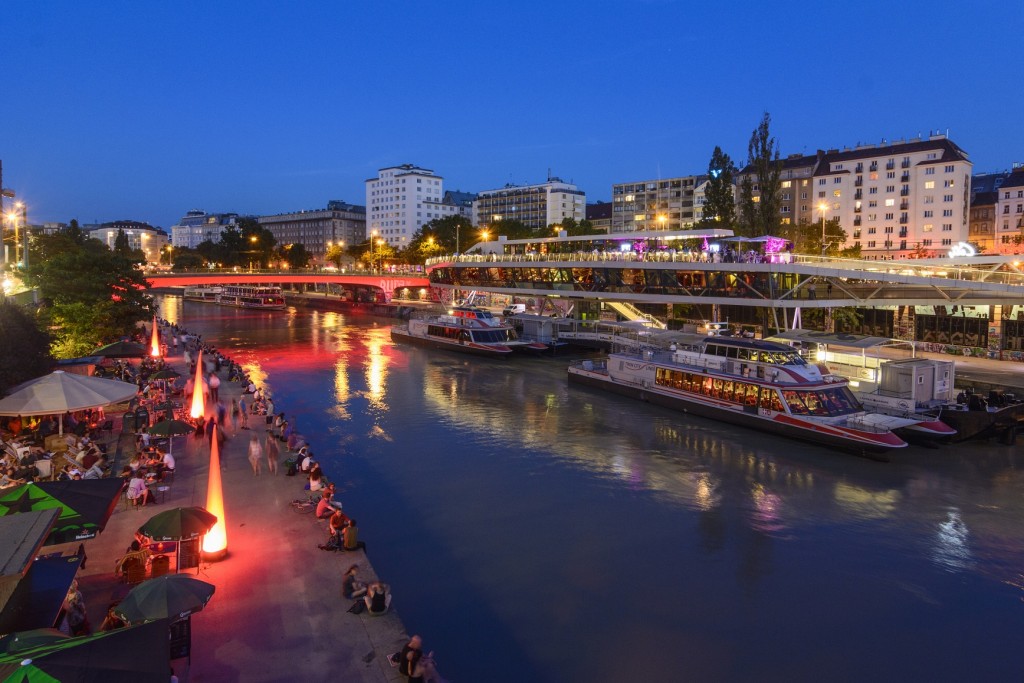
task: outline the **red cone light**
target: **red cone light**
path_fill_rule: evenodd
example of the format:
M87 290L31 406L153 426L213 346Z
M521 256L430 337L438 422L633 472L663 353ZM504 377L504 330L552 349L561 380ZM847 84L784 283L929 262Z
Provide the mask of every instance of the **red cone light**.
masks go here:
M150 356L156 358L161 356L161 349L159 331L156 319L154 316L151 340Z
M203 368L202 353L201 349L198 353L191 405L189 415L196 420L205 416L205 410L203 386Z
M209 561L216 561L224 558L227 553L226 525L224 515L224 505L218 437L215 429L211 442L206 510L217 517L217 522L203 538L202 549L204 558Z

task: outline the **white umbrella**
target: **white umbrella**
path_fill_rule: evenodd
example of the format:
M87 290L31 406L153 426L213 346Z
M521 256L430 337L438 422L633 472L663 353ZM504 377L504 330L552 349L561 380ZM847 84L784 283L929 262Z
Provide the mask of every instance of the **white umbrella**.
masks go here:
M62 414L69 412L104 406L128 400L135 396L138 390L136 385L120 381L56 371L50 374L28 381L12 389L9 395L0 400L0 416Z

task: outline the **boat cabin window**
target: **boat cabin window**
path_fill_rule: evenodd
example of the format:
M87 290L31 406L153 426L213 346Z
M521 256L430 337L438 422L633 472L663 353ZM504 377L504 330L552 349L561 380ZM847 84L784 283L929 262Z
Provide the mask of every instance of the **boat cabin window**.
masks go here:
M838 387L830 389L815 391L802 391L784 390L783 394L791 413L795 415L838 416L859 412L862 408L850 390L846 387Z

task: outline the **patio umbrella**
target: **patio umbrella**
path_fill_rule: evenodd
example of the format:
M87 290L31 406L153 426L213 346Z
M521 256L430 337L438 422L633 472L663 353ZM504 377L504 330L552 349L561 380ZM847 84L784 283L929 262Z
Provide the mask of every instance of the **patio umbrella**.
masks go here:
M83 637L69 638L26 650L0 655L0 683L57 681L83 683L137 683L141 681L167 680L170 669L169 630L167 620L160 620Z
M171 574L147 580L133 588L115 609L115 613L130 624L159 619L169 618L175 620L199 611L206 605L214 593L215 585L181 574Z
M72 480L32 483L27 483L3 492L0 496L0 516L45 509L60 509L60 514L44 544L51 545L94 538L105 526L118 502L123 484L121 478L103 478L76 481Z
M195 427L187 422L175 419L170 419L158 422L149 429L149 434L153 437L164 438L168 438L169 442L169 453L173 456L173 437L191 434L195 431Z
M35 648L68 638L69 636L54 628L40 628L31 630L8 634L0 638L0 655L12 653Z
M176 541L196 538L206 533L214 524L217 518L202 507L179 507L159 513L149 520L138 529L138 533L143 535L154 541Z
M94 356L103 356L111 358L140 358L147 356L147 350L143 345L136 343L123 341L119 341L102 347L91 353Z
M0 400L0 416L27 415L52 415L99 407L129 400L137 394L138 389L134 384L108 379L55 371L49 374L23 383L12 389L9 395ZM62 420L60 420L60 433L62 433Z
M60 509L60 514L44 544L49 546L94 538L105 527L120 499L123 482L120 478L93 479L29 482L6 490L0 498L0 516L40 510Z

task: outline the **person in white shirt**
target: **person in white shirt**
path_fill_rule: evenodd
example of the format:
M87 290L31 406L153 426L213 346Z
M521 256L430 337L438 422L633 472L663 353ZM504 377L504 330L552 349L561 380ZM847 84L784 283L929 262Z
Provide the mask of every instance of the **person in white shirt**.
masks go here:
M164 453L162 460L164 468L170 470L174 470L176 465L174 457L169 453Z

